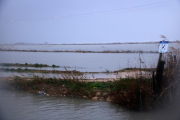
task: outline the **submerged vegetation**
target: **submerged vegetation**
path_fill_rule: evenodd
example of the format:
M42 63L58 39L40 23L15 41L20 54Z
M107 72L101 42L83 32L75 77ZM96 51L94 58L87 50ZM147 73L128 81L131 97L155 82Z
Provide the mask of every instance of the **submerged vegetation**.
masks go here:
M104 72L82 72L75 70L67 70L65 66L64 68L66 69L64 70L54 70L56 69L52 70L48 70L36 69L20 68L22 67L16 68L9 68L9 64L5 65L7 67L5 68L0 68L0 71L4 71L17 72L21 72L21 73L23 72L28 73L26 72L35 73L57 73L55 74L62 73L77 73L81 74L81 75L86 73L87 75L87 73L91 74L104 73L108 74L109 73L113 73L117 74L123 72L137 72L141 70L142 71L147 72L151 72L152 70L152 68L140 68L142 69L138 68L125 68L120 70L114 71L110 71L106 69ZM52 65L53 68L55 65ZM19 65L18 63L17 65Z
M21 68L16 68L18 69L12 68L7 68L9 67L5 68L0 68L0 71L4 71L17 72L25 72L38 73L57 73L55 74L62 73L74 73L83 74L80 72L75 70L71 71L65 70L67 71L53 70L43 70L33 69L23 68L25 69Z
M61 67L53 64L52 66L50 66L46 64L37 64L39 63L32 64L24 63L26 64L14 63L0 63L0 66L9 67L9 66L20 67Z

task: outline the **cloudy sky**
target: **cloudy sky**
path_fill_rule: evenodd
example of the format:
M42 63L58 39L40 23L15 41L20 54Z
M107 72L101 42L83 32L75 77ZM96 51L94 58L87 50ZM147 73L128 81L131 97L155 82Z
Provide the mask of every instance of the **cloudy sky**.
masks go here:
M55 44L66 43L101 43L122 42L126 42L157 41L161 40L160 35L164 35L171 41L176 40L180 40L180 0L0 0L0 43L9 43L11 44L19 42L32 43L44 43L46 42Z

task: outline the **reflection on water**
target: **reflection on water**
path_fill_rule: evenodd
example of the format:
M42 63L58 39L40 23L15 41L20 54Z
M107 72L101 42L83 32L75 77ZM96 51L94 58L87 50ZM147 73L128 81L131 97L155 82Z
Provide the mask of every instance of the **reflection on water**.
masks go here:
M171 120L179 120L178 117L180 118L178 112L180 111L172 111L144 112L135 112L127 110L115 104L109 102L96 100L84 99L77 98L63 97L49 97L45 96L28 94L28 93L20 91L16 91L2 90L1 88L0 93L0 110L1 120L51 120L49 119L58 120L60 119L65 120L90 120L94 119L103 120Z

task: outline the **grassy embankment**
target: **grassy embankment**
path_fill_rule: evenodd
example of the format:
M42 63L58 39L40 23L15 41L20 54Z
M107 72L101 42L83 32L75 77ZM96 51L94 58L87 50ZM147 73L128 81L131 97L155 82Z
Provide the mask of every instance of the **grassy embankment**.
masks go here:
M104 100L111 101L119 104L127 108L132 109L136 109L136 100L135 100L137 96L137 83L141 82L142 87L142 92L144 104L143 109L150 109L153 105L154 104L150 104L150 99L149 99L152 94L151 85L150 87L151 80L143 77L142 77L140 81L138 78L127 78L121 79L117 81L99 82L89 82L86 80L80 80L83 79L72 75L71 78L46 78L35 76L32 78L20 77L16 76L11 80L1 80L1 85L11 89L17 89L24 90L31 93L37 94L41 91L45 92L47 96L67 96L85 98Z

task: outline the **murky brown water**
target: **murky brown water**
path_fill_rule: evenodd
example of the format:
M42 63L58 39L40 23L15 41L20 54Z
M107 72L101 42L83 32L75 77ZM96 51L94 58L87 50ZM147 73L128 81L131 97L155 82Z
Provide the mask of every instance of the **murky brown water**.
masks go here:
M177 112L172 118L170 112L137 112L129 111L115 104L109 102L86 99L75 98L65 97L52 97L37 95L27 94L26 92L18 91L0 90L0 91L0 119L3 120L91 120L95 119L102 120L171 120L179 120L177 114L178 116Z

